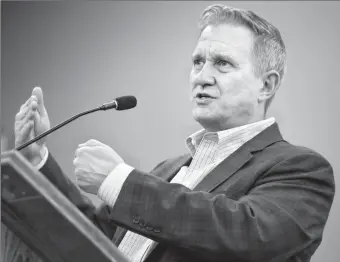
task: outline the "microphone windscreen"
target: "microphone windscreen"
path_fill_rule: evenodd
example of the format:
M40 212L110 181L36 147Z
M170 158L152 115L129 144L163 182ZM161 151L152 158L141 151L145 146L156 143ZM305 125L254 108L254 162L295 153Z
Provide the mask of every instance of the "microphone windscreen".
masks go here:
M133 108L137 105L137 101L136 97L132 96L123 96L115 99L117 103L117 108L115 109L119 111L121 110L125 110Z

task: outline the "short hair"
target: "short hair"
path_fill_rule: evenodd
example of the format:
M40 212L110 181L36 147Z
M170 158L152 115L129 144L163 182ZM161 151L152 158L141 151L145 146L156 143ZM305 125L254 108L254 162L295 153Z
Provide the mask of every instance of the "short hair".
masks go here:
M240 9L217 4L205 8L200 18L199 23L200 34L209 25L216 26L222 24L231 24L243 26L249 29L253 33L254 37L253 56L254 74L258 77L271 70L277 71L280 76L281 81L283 80L286 70L286 50L284 42L278 29L273 25L253 12L249 10ZM268 107L272 99L270 99L267 104Z
M282 79L286 70L286 49L279 30L273 25L250 10L239 9L217 4L208 7L204 10L199 22L199 28L201 33L207 26L212 25L216 26L225 23L244 26L251 30L254 36L254 40L253 52L255 60L255 66L254 64L255 74L258 76L270 70L276 70Z

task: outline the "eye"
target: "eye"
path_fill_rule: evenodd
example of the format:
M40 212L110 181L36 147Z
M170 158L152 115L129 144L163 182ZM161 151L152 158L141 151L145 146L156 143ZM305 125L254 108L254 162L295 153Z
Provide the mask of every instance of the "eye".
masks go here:
M216 63L217 65L223 67L231 65L228 61L224 60L218 60Z
M203 59L194 59L193 62L194 67L198 68L196 67L202 67L204 63Z

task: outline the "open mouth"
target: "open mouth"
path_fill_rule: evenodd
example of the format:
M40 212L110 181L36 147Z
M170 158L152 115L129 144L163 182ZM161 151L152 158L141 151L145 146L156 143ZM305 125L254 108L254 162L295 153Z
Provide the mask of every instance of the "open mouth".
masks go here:
M215 97L210 96L209 94L203 93L198 93L196 96L196 98L202 99L209 98L213 99Z

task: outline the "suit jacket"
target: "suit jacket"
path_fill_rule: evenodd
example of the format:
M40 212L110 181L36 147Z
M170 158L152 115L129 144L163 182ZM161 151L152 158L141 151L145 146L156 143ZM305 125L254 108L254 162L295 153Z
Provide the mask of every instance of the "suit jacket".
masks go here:
M249 261L260 262L309 261L322 239L323 232L333 200L335 189L332 167L326 159L319 154L307 148L293 145L283 140L277 125L274 124L245 144L220 164L210 173L192 190L182 185L169 183L183 165L190 165L191 157L187 155L164 161L147 174L134 169L128 177L123 186L113 209L106 206L97 211L72 182L65 176L51 155L41 170L52 182L110 238L118 245L128 230L141 234L159 243L147 258L145 262L186 262L193 261L197 262L220 261L242 262Z

